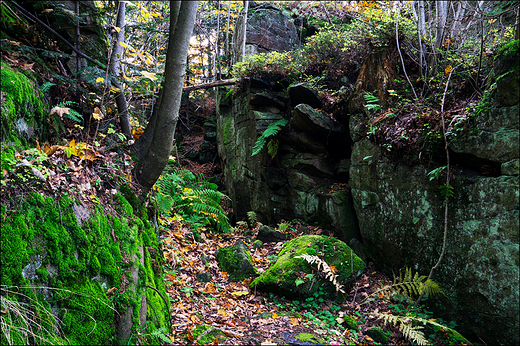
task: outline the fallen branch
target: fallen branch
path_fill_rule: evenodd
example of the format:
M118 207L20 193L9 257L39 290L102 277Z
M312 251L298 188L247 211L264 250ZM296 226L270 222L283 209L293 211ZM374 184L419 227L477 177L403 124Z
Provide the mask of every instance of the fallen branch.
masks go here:
M183 92L187 92L200 89L208 89L214 87L229 85L232 85L236 83L236 79L226 79L224 80L220 80L212 82L195 85L191 86L183 87Z

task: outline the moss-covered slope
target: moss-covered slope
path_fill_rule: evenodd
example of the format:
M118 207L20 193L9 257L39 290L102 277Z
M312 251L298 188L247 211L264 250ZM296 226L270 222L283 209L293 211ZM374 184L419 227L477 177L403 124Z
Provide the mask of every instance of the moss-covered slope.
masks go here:
M34 311L37 306L43 315L47 312L61 338L73 344L114 344L131 339L146 324L145 331L168 326L168 299L162 278L162 259L157 236L154 229L146 220L134 215L134 210L126 198L119 194L114 197L115 210L111 212L98 205L91 210L65 197L57 201L35 193L22 200L17 210L9 211L3 205L1 214L2 228L0 239L2 251L0 257L2 265L1 278L3 298L26 304ZM11 324L11 335L3 334L1 342L27 343L32 338L14 328L32 329L41 340L52 340L53 330L38 329L38 322L27 323L14 315L7 305L1 307L9 311L6 323Z

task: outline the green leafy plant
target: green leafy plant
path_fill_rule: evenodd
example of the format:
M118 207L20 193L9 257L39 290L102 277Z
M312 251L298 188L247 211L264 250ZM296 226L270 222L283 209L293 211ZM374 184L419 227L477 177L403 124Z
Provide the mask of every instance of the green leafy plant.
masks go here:
M426 295L428 296L442 293L442 291L437 283L430 279L427 280L427 276L420 276L416 271L415 275L410 268L405 268L404 273L401 270L399 278L394 277L393 284L385 285L366 298L362 304L372 301L378 296L399 296L410 297L414 295Z
M258 221L257 216L257 215L254 211L250 211L246 213L248 214L247 215L250 225L254 225Z
M282 119L270 124L263 133L257 140L255 144L252 149L252 157L260 153L267 143L269 156L270 155L272 159L276 156L278 147L278 140L271 138L277 135L281 128L288 124L288 119ZM269 138L269 143L266 142Z
M377 112L381 110L381 106L378 104L380 100L375 96L368 92L365 92L364 97L366 102L365 106L369 112Z
M228 232L230 228L229 220L220 204L221 200L228 197L217 189L217 185L209 182L205 178L202 174L197 176L188 170L184 169L174 169L164 173L157 183L158 192L157 197L158 207L163 214L168 214L174 211L181 211L189 217L199 216L195 221L196 223L213 225L220 231Z

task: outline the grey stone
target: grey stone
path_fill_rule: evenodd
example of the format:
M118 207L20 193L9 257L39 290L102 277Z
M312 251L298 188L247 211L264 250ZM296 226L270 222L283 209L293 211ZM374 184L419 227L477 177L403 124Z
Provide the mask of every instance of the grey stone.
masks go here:
M322 108L322 103L318 96L317 92L313 89L308 86L304 83L296 83L298 84L291 85L289 89L289 94L291 101L291 106L295 107L300 104L307 104L311 107L316 108Z

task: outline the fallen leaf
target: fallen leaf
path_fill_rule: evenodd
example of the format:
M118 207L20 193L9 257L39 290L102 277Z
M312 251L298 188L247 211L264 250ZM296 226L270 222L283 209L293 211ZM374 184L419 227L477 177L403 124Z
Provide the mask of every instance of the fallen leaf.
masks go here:
M52 108L49 115L55 114L56 113L61 119L65 113L70 115L69 110L70 112L70 108L65 107L61 107L57 106L53 108Z
M235 291L237 292L232 292L231 294L239 297L240 296L244 296L249 294L249 292L247 291Z
M104 116L101 111L98 107L95 107L94 111L92 115L94 119L99 120L103 119L104 117Z

